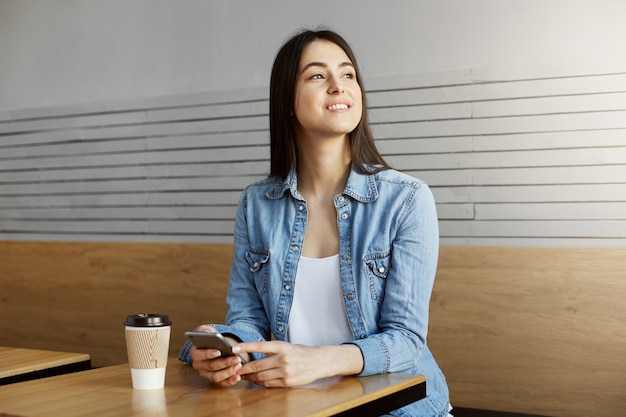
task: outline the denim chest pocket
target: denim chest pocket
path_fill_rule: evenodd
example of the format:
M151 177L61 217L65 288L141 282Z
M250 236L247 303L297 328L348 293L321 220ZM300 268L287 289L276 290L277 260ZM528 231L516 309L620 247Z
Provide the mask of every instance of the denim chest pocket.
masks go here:
M256 288L260 295L267 291L268 281L268 269L266 266L270 258L270 251L260 249L252 248L246 252L245 257L250 271L253 275Z
M389 251L383 252L373 253L364 257L364 259L369 281L370 293L372 300L380 302L384 299L386 281L391 265L391 255Z

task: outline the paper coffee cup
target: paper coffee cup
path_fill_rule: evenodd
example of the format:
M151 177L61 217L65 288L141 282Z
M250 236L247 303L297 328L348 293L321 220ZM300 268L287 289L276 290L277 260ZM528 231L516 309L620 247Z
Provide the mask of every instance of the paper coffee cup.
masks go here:
M128 358L131 372L132 384L134 389L158 389L164 387L166 366L168 358L171 322L166 314L137 314L128 316L125 325L125 334Z

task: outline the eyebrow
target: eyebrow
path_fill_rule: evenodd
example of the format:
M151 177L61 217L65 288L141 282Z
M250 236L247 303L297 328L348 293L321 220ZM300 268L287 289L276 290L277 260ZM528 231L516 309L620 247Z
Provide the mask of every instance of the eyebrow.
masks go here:
M321 67L328 68L329 66L327 63L314 61L309 63L302 68L300 72L301 73L305 72L308 68L315 67ZM339 67L350 67L354 68L354 66L351 62L347 61L346 61L339 64Z

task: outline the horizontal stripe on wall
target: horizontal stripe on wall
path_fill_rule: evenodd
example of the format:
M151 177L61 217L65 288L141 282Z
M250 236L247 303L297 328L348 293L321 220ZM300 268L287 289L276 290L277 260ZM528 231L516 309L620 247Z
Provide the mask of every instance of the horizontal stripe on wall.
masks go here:
M440 73L377 77L366 83L370 121L381 152L394 167L429 183L437 201L442 244L461 245L589 246L593 247L626 246L626 73L557 73L536 68L501 73L470 69ZM0 114L0 238L7 239L115 241L232 242L233 219L241 190L248 184L266 176L269 170L268 102L266 89L261 88L32 109L20 109Z

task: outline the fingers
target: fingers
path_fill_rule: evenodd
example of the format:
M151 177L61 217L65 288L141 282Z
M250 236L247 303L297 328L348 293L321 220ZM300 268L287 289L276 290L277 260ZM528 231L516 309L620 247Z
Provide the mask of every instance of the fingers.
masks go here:
M293 345L282 341L271 341L269 342L248 342L236 344L233 348L233 353L239 354L260 353L266 355L262 358L257 360L247 362L239 373L243 375L260 373L264 371L281 367L286 365L285 361L288 360L286 355L293 349Z
M219 368L216 370L207 369L206 367L202 366L196 366L196 362L194 362L194 368L198 370L199 375L213 383L218 384L222 386L230 386L238 383L241 379L239 372L243 364L239 363L223 368Z
M258 370L259 366L255 368L244 365L238 373L244 379L262 386L269 387L281 387L286 386L284 379L285 375L282 369L271 367L267 369Z
M202 325L197 328L197 331L202 332L208 332L217 333L217 331L214 327L207 325Z
M238 373L244 379L266 387L281 387L286 386L287 369L286 367L290 360L284 355L277 353L280 349L271 348L267 349L263 349L266 356L260 359L244 364ZM252 346L248 347L254 351L258 351Z
M235 374L227 379L217 383L218 385L225 388L233 386L240 382L242 378L239 375Z
M238 373L242 366L240 362L235 365L216 371L199 370L199 375L213 383L218 384L224 387L232 386L239 382L242 378Z
M193 360L192 367L198 371L199 375L213 383L218 384L224 387L231 386L235 384L241 380L239 373L242 367L241 359L237 356L221 357L219 350L209 349L199 349L192 347L190 354Z
M249 342L239 343L232 347L233 353L254 353L252 352L260 353L268 355L273 355L278 354L284 352L288 349L290 349L294 346L286 342L278 341L264 341L262 342Z
M198 349L194 347L190 351L190 355L193 360L194 368L198 369L213 370L217 370L240 363L242 362L240 357L234 356L220 357L221 354L219 350L211 349Z
M190 354L193 360L193 366L203 378L223 387L229 387L244 379L266 387L282 387L296 385L301 379L298 375L302 365L302 357L306 357L296 345L280 341L271 341L267 342L251 342L239 343L233 346L233 353L246 354L255 352L265 354L263 358L243 364L239 356L220 357L220 351L212 349L199 349L192 347ZM201 326L197 330L210 329L210 326Z

